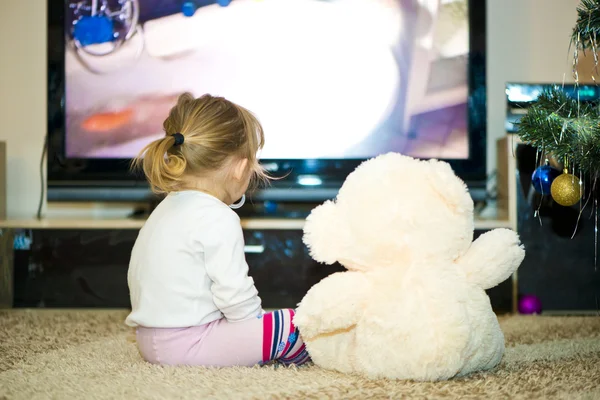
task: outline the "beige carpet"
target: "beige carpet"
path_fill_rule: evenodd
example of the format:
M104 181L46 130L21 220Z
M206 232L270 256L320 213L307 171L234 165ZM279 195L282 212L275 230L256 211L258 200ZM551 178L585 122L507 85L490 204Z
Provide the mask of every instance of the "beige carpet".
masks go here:
M378 398L395 399L405 398L426 399L600 399L600 317L500 317L508 347L503 363L495 371L479 374L463 379L437 383L421 383L383 380L373 381L327 371L314 366L287 369L270 367L218 369L156 367L143 362L137 352L132 332L123 325L124 311L82 311L23 310L19 311L0 311L0 399L246 399L374 399Z

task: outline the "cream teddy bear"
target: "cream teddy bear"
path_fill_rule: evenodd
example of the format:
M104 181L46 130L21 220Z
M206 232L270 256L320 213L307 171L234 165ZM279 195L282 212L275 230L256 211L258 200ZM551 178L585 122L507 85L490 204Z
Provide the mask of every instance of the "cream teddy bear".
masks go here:
M314 363L324 368L347 373L356 373L372 378L427 380L442 380L492 368L500 362L505 349L504 337L485 291L510 277L523 260L525 252L516 233L507 229L497 229L487 232L474 241L473 202L465 186L447 163L434 160L422 161L395 153L389 153L364 162L346 179L335 201L328 201L314 209L306 220L304 240L315 260L328 264L339 262L348 270L330 275L310 289L299 305L294 322L299 329Z

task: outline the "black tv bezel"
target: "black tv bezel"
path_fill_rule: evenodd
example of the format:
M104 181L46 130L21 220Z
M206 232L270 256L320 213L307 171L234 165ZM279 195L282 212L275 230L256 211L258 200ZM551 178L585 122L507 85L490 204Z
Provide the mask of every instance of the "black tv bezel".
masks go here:
M65 157L65 71L64 8L65 0L48 0L48 141L47 174L49 193L49 200L56 200L58 196L50 196L52 189L78 188L82 189L123 188L138 188L143 190L147 186L142 176L130 172L130 159L78 159ZM487 174L486 157L487 147L486 40L486 0L469 0L469 25L470 47L468 75L469 90L468 105L469 149L469 158L445 160L450 164L458 175L469 184L481 185L485 182ZM270 159L264 162L278 166L275 175L287 177L278 183L279 187L292 187L300 175L310 174L320 176L325 185L336 186L365 159L276 160Z

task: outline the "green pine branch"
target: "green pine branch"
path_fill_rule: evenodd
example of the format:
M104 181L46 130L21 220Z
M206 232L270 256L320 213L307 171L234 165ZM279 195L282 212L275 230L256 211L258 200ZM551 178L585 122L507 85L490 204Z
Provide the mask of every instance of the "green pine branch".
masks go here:
M580 170L593 178L600 178L600 111L597 105L592 105L588 103L581 103L569 97L558 86L543 92L535 103L521 119L517 126L519 135L523 142L531 145L561 161L566 159Z
M600 0L581 0L580 4L577 8L577 13L578 17L572 33L571 42L573 44L580 50L584 51L589 49L598 51L598 42L600 39Z

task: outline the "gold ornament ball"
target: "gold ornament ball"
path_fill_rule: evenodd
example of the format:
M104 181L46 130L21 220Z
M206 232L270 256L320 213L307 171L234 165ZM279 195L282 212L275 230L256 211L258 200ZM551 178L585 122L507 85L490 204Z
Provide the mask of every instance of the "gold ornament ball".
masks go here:
M579 178L566 172L555 178L551 186L551 193L552 197L559 205L566 206L571 206L577 204L581 198L581 188Z

